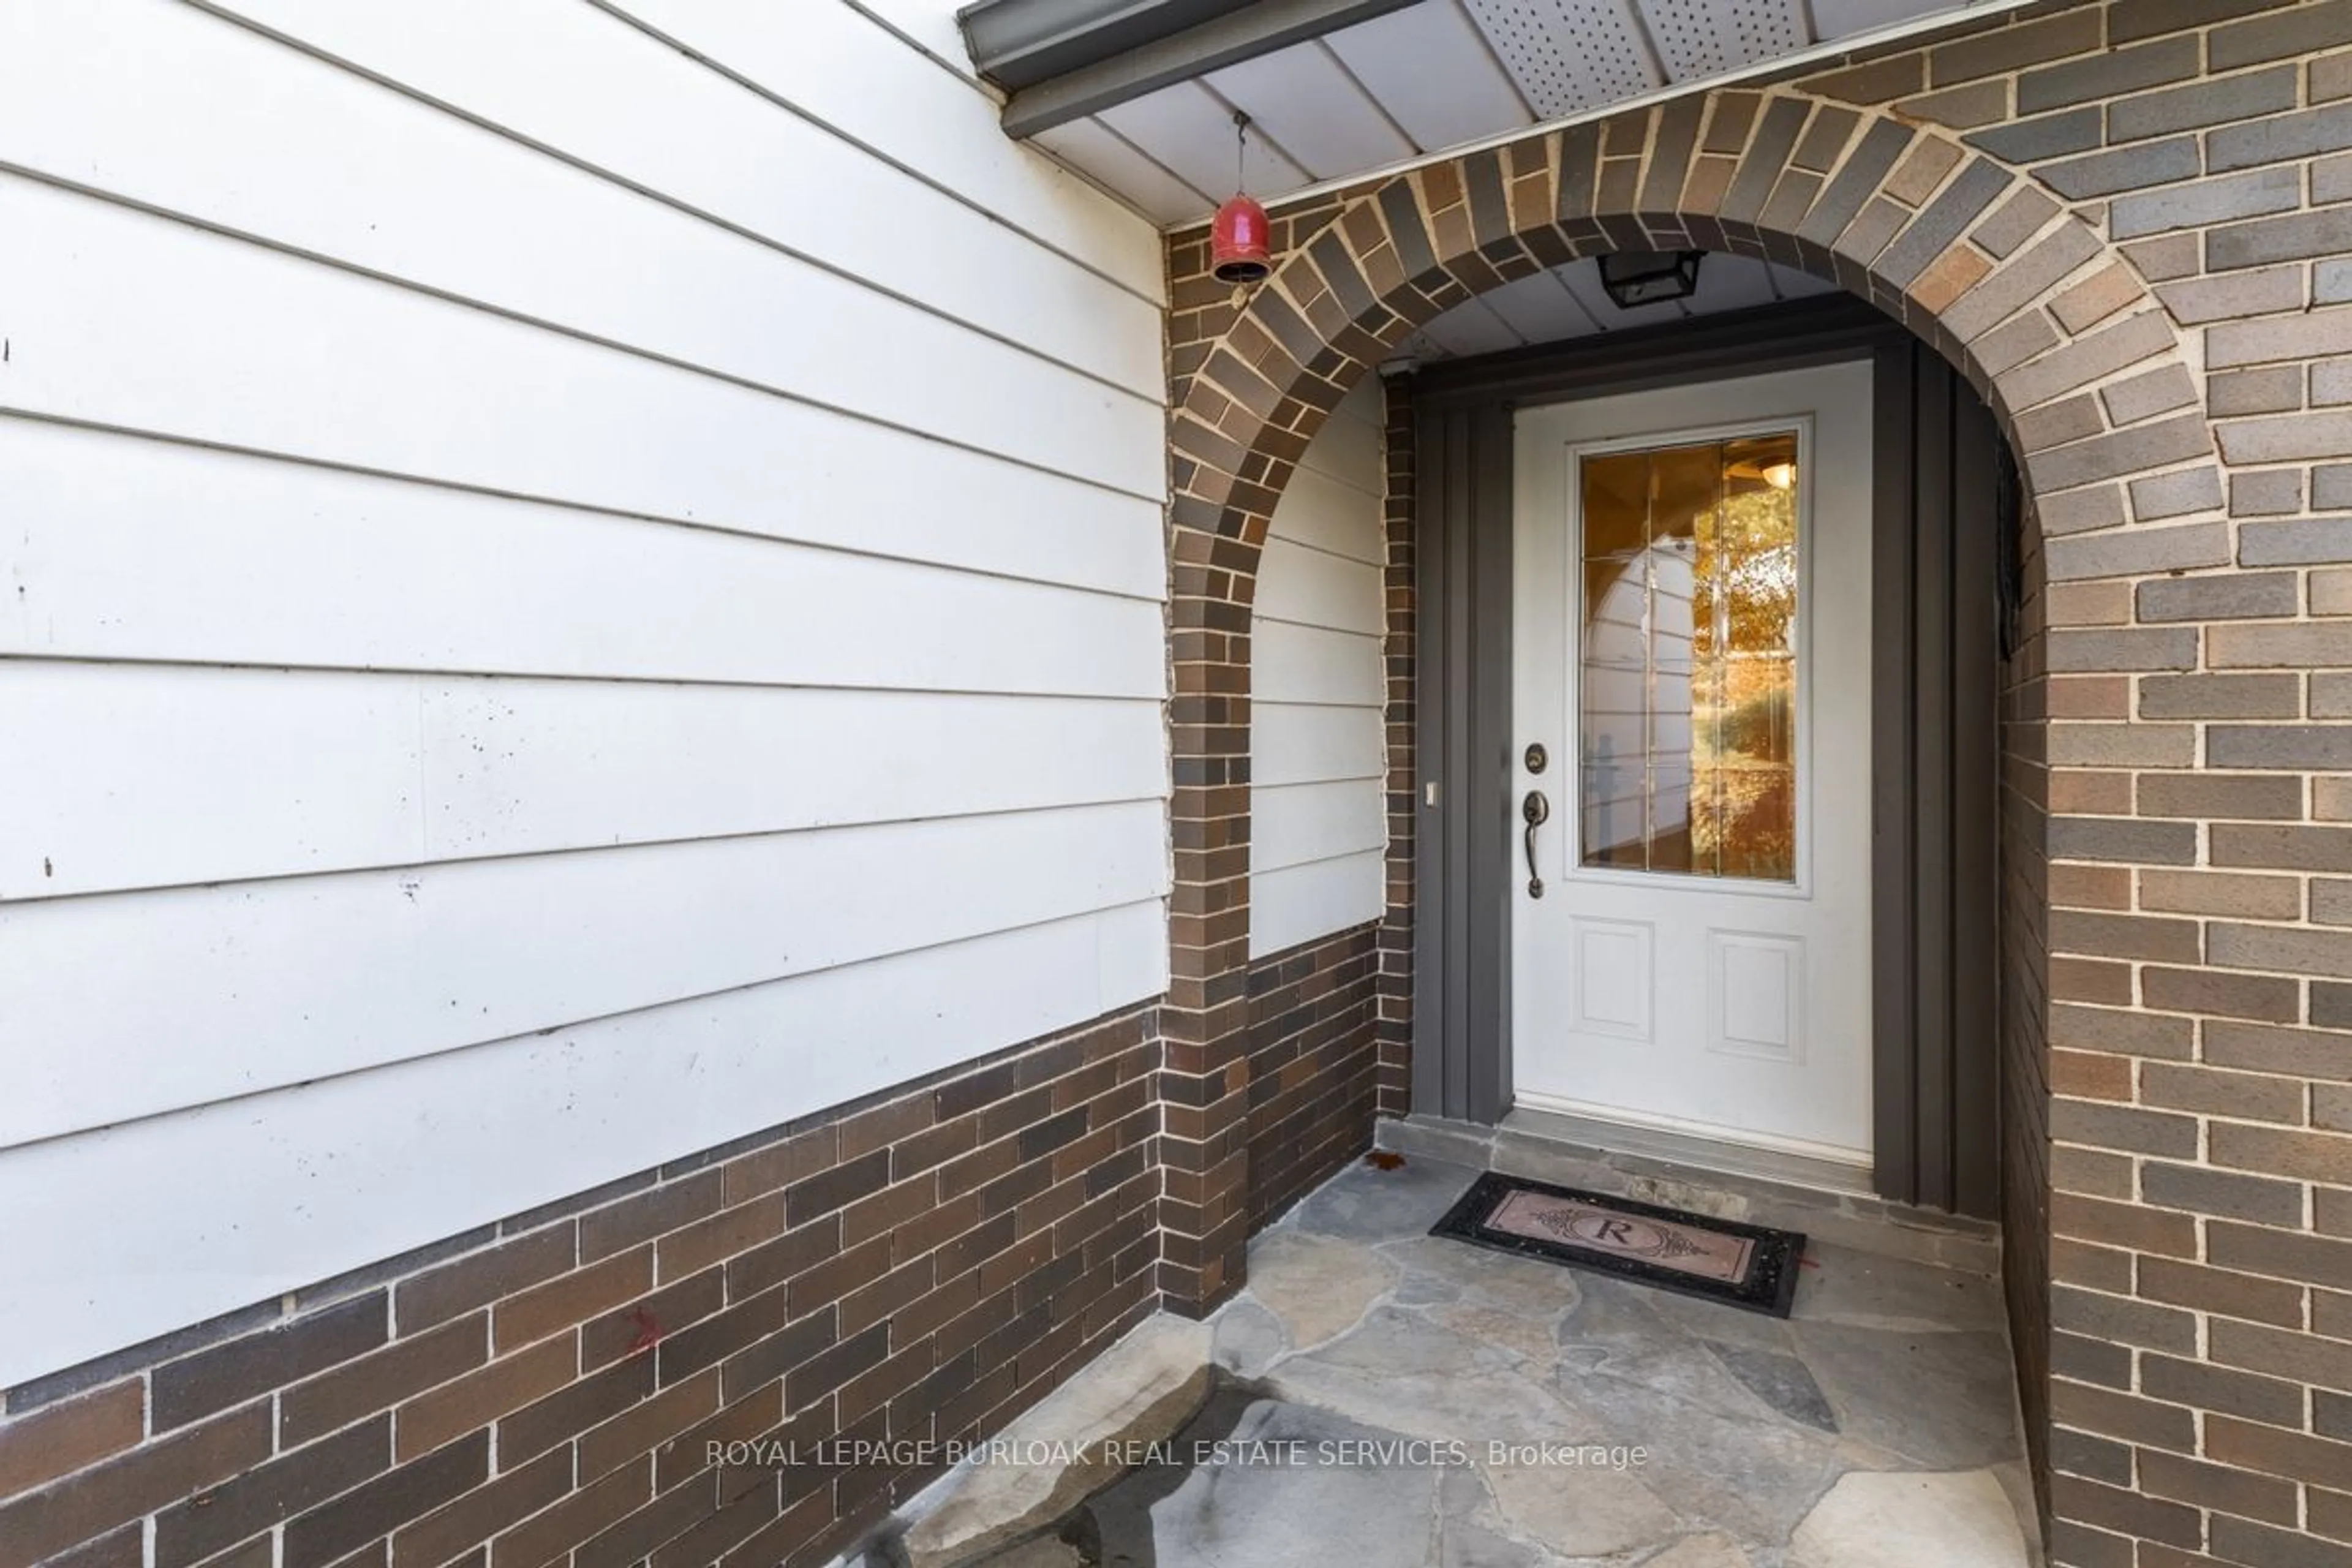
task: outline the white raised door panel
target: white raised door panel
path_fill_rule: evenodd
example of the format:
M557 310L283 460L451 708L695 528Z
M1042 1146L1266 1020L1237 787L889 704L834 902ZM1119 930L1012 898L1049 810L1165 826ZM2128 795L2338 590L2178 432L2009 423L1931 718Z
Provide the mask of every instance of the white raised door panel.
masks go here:
M1575 1003L1574 1027L1580 1033L1597 1033L1645 1041L1653 1037L1652 1002L1656 987L1653 927L1647 922L1571 917L1570 960L1574 967L1570 990Z
M1806 945L1802 939L1784 935L1709 931L1706 971L1711 1050L1755 1056L1791 1064L1801 1063L1805 1041L1804 1019Z

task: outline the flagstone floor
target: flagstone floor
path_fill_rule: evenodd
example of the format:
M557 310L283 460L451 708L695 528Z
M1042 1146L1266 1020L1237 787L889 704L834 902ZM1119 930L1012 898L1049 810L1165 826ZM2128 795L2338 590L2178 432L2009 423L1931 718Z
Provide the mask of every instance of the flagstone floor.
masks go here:
M1279 1568L1311 1563L1365 1568L2021 1568L2038 1562L1998 1280L1977 1273L1818 1241L1809 1247L1791 1319L1785 1321L1427 1236L1475 1173L1468 1167L1415 1155L1399 1169L1352 1166L1253 1242L1248 1289L1211 1321L1208 1347L1220 1370L1214 1390L1163 1461L1137 1468L1043 1532L984 1559L990 1568Z

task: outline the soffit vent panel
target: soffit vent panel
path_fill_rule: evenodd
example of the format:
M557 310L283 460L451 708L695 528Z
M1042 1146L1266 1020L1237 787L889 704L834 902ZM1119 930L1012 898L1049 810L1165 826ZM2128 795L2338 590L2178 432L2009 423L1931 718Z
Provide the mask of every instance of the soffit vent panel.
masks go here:
M1830 41L1867 30L1958 8L1953 0L1811 0L1811 15L1822 41Z
M1552 118L1645 93L1662 85L1624 0L1465 0L1469 10L1538 117Z
M1672 82L1706 78L1798 51L1813 42L1800 0L1639 0L1649 32Z

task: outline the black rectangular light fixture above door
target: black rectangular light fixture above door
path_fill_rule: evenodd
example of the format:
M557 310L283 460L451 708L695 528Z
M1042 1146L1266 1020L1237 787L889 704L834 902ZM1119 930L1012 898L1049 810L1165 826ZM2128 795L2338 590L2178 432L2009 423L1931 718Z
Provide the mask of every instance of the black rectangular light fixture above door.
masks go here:
M1705 253L1700 251L1673 252L1620 252L1602 255L1597 259L1603 290L1622 310L1687 298L1696 292L1699 269Z

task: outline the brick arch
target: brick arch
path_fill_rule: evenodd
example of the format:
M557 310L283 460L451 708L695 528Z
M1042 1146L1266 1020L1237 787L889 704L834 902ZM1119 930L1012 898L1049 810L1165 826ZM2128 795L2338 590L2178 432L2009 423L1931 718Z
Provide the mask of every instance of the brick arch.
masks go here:
M2024 453L2038 432L2019 422L2118 372L2189 374L2180 332L2128 262L2033 178L1937 128L1890 112L1786 90L1712 92L1428 166L1360 190L1285 255L1276 270L1179 369L1171 425L1175 488L1171 549L1177 599L1246 600L1256 550L1294 463L1337 400L1417 327L1480 292L1547 268L1614 250L1696 248L1744 254L1809 271L1878 305L1962 369ZM2179 453L2095 473L2063 465L2033 480L2046 496L2210 455L2210 434ZM2074 442L2137 423L2138 402L2098 401L2048 433ZM2096 353L2062 352L2095 337Z
M2178 326L2091 222L2028 175L1935 128L1890 111L1780 89L1718 90L1440 163L1350 192L1327 209L1277 226L1285 253L1273 277L1244 297L1179 272L1171 428L1171 598L1174 877L1167 1037L1169 1294L1174 1303L1205 1309L1242 1283L1246 1201L1250 620L1257 563L1273 510L1307 444L1341 396L1421 324L1479 292L1540 269L1611 250L1696 248L1747 254L1810 271L1879 305L1958 366L1990 405L2026 467L2037 517L2077 578L2229 564L2213 436Z

